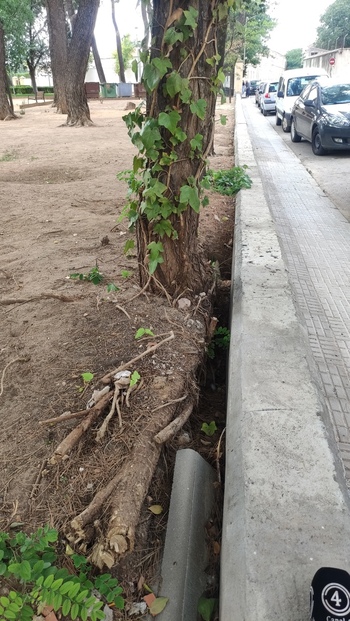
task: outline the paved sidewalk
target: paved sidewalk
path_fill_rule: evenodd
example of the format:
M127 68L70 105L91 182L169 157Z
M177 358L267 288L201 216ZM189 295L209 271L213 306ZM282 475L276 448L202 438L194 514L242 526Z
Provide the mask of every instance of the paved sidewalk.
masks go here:
M309 588L314 574L322 565L350 570L350 498L344 474L344 466L350 479L349 423L350 307L347 297L350 292L350 232L349 225L263 116L258 113L252 101L238 99L236 106L236 164L248 164L253 183L251 190L242 190L237 197L234 242L233 288L226 441L226 474L222 547L220 621L307 621L309 617ZM329 618L340 618L336 606Z
M315 378L324 396L333 425L348 484L350 484L350 224L323 193L302 165L258 111L251 101L242 101L249 133L267 201L275 223L301 322L305 327L314 362L318 371Z

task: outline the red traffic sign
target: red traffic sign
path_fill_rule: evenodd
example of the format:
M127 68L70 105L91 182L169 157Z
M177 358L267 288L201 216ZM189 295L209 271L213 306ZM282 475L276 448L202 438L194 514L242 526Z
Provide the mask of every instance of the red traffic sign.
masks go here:
M335 59L336 58L332 57L329 59L329 64L333 66L335 63Z

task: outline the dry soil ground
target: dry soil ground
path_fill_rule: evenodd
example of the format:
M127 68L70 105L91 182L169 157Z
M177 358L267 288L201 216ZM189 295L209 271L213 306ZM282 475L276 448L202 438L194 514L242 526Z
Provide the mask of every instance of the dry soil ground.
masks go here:
M138 487L136 477L148 470L141 457L144 442L181 411L182 404L164 407L165 402L196 393L195 379L201 361L206 330L202 299L192 300L192 307L181 310L177 304L139 292L136 257L123 254L124 244L129 235L126 222L116 223L124 202L127 186L116 178L116 173L131 167L133 152L122 117L125 113L125 101L105 100L103 104L92 101L90 106L94 127L73 129L60 126L63 121L49 105L27 108L19 120L0 124L0 414L0 530L7 530L13 522L22 522L24 529L31 530L48 522L64 531L70 523L119 472L125 478L103 503L94 526L87 537L87 549L96 539L105 540L113 502ZM138 390L130 395L130 408L125 402L120 404L121 425L115 415L102 441L95 442L100 419L86 432L67 458L54 465L50 461L58 445L82 419L73 419L54 426L40 425L40 421L69 412L83 411L103 375L142 353L146 354L128 368L139 373ZM133 497L130 502L142 505L132 563L116 566L126 592L131 592L141 573L154 566L159 552L156 544L161 541L166 523L166 505L170 489L170 476L163 486L154 479L145 500ZM218 260L226 278L230 267L230 243L233 233L233 199L212 194L210 204L201 215L200 238L209 259ZM233 113L231 104L218 105L217 113L228 114L228 125L216 124L215 155L211 159L211 168L224 169L232 166ZM164 478L164 465L182 442L192 447L194 439L189 425L186 436L178 435L163 448L160 462ZM88 274L96 265L104 277L101 285L69 279L71 273ZM156 336L135 341L138 328L150 329ZM149 354L145 349L162 341L172 331L174 338ZM219 437L218 433L208 441L208 454L214 455ZM160 502L164 508L162 515L154 515L147 507ZM117 507L131 523L130 507ZM81 376L88 371L94 375L87 387ZM136 472L127 472L127 466L136 456ZM117 292L106 293L109 282L120 288ZM201 428L200 414L196 413L195 426Z

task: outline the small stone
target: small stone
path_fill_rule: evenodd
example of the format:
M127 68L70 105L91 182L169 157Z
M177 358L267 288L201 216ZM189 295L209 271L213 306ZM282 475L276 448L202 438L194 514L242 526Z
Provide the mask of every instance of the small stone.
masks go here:
M190 308L191 306L191 301L187 298L181 298L177 301L178 307L181 310L185 310Z

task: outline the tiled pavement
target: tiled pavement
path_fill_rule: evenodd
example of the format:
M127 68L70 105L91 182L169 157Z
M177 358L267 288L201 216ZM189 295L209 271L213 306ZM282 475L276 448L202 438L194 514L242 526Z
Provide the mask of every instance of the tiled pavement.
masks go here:
M251 101L242 102L250 138L263 186L265 197L274 220L299 317L305 329L315 366L314 378L325 399L333 426L348 485L350 486L350 224L324 194L297 158L263 116L258 113Z

